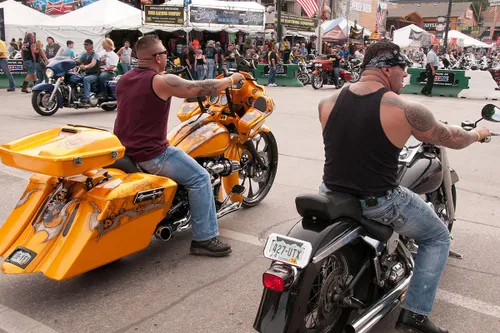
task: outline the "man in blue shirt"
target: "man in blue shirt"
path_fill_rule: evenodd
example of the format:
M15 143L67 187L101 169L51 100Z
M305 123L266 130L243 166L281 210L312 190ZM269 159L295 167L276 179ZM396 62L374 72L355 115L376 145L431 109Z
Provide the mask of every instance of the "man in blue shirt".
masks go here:
M84 96L81 103L88 104L89 102L91 88L92 84L98 81L99 76L100 72L100 59L98 55L96 55L93 49L93 41L87 38L84 42L84 48L86 52L81 55L79 59L75 60L80 64L80 69L85 71L85 75L83 79L84 83Z

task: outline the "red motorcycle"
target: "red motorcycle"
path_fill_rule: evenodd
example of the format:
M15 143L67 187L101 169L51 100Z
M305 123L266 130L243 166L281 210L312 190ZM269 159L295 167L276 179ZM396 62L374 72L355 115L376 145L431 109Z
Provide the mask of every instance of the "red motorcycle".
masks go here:
M313 64L314 68L311 82L313 89L320 89L324 85L335 85L334 72L333 61L327 58L328 59L322 58L324 59L314 59ZM352 73L344 69L340 68L338 82L335 88L339 89L348 81L352 80Z

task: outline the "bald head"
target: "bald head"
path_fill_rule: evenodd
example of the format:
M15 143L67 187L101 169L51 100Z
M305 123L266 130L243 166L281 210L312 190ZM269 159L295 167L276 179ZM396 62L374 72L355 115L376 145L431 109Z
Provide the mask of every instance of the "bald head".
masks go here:
M160 52L164 49L163 45L159 39L156 35L147 35L142 38L136 43L136 52L139 60L146 60L151 59L153 54Z

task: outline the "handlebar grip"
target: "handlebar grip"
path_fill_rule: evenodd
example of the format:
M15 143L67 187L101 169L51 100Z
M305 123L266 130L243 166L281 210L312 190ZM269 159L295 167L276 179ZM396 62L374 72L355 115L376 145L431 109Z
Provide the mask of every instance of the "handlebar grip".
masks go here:
M479 142L483 143L489 143L491 140L491 136L487 136L489 137L486 137Z

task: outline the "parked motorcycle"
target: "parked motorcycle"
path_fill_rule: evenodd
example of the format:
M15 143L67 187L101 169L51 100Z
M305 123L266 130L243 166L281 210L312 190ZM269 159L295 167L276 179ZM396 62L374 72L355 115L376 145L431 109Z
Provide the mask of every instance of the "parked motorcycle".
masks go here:
M106 111L115 111L117 106L115 91L119 76L107 83L108 95L107 99L97 97L96 93L99 93L99 83L97 82L92 85L89 103L82 103L84 90L83 83L83 76L72 70L78 65L73 59L67 58L56 58L51 59L45 70L45 74L50 82L37 84L32 89L32 106L37 113L43 116L50 116L54 114L61 108L65 107L77 109L84 108L99 107Z
M260 305L254 324L256 330L263 333L288 333L367 332L401 302L412 278L414 267L414 257L411 252L415 247L413 241L394 233L391 227L363 218L359 199L344 193L333 192L328 194L313 194L301 195L296 198L296 207L302 218L285 236L273 233L268 237L263 255L272 261L270 268L263 275L264 289ZM451 232L455 217L456 196L455 185L459 176L449 165L446 149L440 146L419 142L413 139L409 141L401 152L398 176L402 185L421 195L436 212ZM500 109L492 105L486 105L482 111L482 119L500 122ZM463 129L470 130L477 126L478 122L462 122ZM500 133L491 133L497 137Z
M301 61L298 63L299 67L299 71L297 74L297 78L304 86L310 83L311 81L311 77L307 67L307 63Z
M113 134L101 129L75 125L69 125L40 132L0 146L0 156L4 165L35 172L24 193L0 230L0 256L5 257L1 270L7 274L23 274L39 272L54 280L64 280L120 259L147 247L152 237L167 241L177 234L191 229L190 214L187 190L169 178L144 173L126 154L125 149ZM274 111L275 103L248 73L242 73L246 79L213 96L186 100L177 113L181 123L167 134L170 144L183 150L199 162L210 174L219 218L244 207L253 207L265 199L273 184L278 166L278 148L273 133L263 122Z
M348 82L354 83L358 82L361 77L361 62L363 62L359 59L353 59L350 61L345 62L345 66L344 69L351 73L351 78Z
M329 59L315 59L313 62L315 67L313 73L311 80L312 87L315 89L320 89L324 84L329 85L335 85L333 61ZM336 88L341 88L346 82L351 80L352 78L351 72L341 68L339 70L338 84L337 82Z

